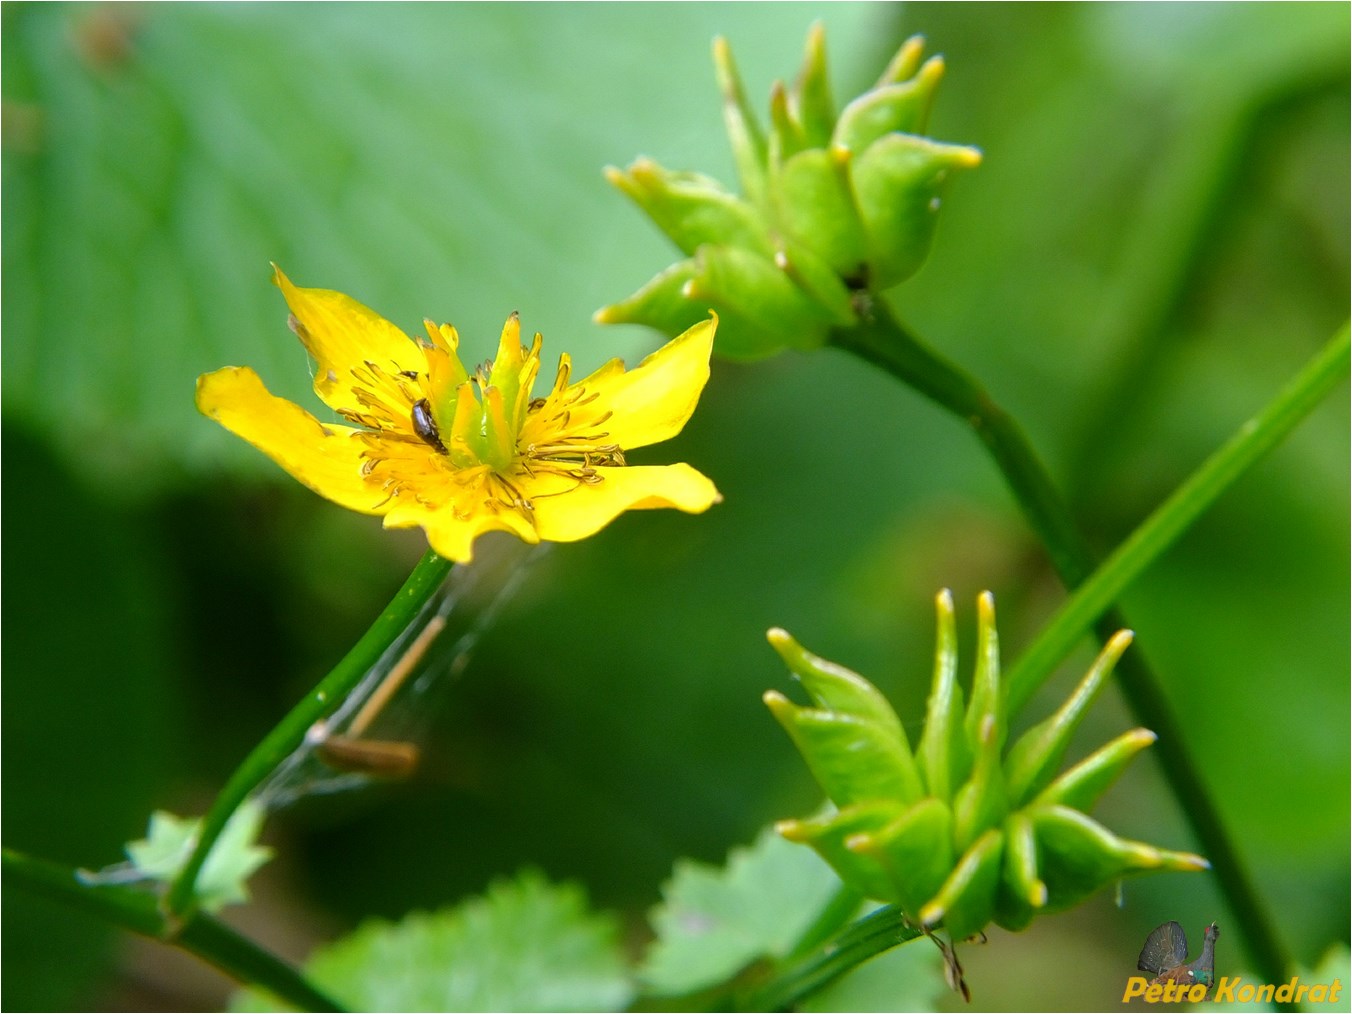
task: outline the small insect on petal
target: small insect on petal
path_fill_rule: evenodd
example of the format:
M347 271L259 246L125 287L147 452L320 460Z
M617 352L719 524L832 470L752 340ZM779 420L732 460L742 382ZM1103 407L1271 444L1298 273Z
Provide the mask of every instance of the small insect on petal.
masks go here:
M412 406L411 418L414 431L418 437L442 454L447 454L446 449L439 436L439 430L432 413L430 404L427 399L421 399Z

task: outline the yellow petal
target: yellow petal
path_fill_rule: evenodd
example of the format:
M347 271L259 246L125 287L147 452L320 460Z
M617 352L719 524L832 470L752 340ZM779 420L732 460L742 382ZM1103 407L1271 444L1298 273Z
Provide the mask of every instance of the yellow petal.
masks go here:
M710 373L709 363L718 317L712 316L710 320L700 322L646 358L630 372L618 373L608 364L578 384L599 395L592 407L593 414L613 413L605 425L611 440L627 450L667 440L678 433L693 413Z
M295 478L323 496L347 508L370 514L382 513L382 493L362 479L364 443L351 435L357 431L345 426L324 424L295 404L270 394L253 369L229 366L198 378L196 403L200 411L261 450Z
M595 472L603 479L600 483L586 484L577 481L575 486L556 493L553 488L536 488L523 482L523 491L532 500L535 526L540 538L560 542L573 541L590 536L626 510L673 507L691 513L700 513L721 500L721 496L708 478L686 463L663 466L598 467ZM557 488L557 480L548 485Z
M336 291L296 287L275 264L274 281L282 291L292 314L301 326L296 331L316 363L314 388L319 397L334 410L362 411L352 391L355 383L351 371L369 360L391 373L406 369L422 372L426 369L424 356L415 343L400 329L357 301Z
M421 526L425 530L430 547L444 558L463 564L471 562L473 542L481 535L491 531L509 531L531 545L541 541L528 521L515 511L474 510L467 518L458 516L450 504L434 507L413 501L392 506L384 521L386 527L392 528Z

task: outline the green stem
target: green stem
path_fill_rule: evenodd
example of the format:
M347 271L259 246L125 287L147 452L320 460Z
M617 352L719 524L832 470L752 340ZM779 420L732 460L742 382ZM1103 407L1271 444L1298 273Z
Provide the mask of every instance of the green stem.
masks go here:
M1113 601L1199 517L1234 482L1271 449L1283 440L1349 372L1349 329L1346 323L1295 377L1260 413L1243 424L1238 431L1160 505L1069 598L1008 673L1009 705L1012 712L1025 702L1095 620L1104 614Z
M195 885L202 866L232 814L281 762L300 745L311 726L337 708L410 623L447 576L453 564L428 550L385 610L335 668L256 746L231 776L203 821L202 832L188 861L171 886L166 898L167 911L180 917L190 913L195 902Z
M802 935L787 956L788 960L794 960L816 949L847 926L863 904L864 898L858 891L848 885L842 884L821 911L818 916Z
M855 967L897 945L919 937L920 931L908 923L897 906L888 906L874 912L850 926L811 953L779 970L773 978L738 996L733 1009L745 1011L781 1011L791 1009L804 998L825 987Z
M972 377L925 346L894 317L885 303L862 296L856 298L862 321L856 326L831 332L830 342L876 365L968 423L990 452L1034 531L1046 549L1066 585L1075 586L1093 571L1092 553L1023 430Z
M4 881L97 915L112 924L178 947L206 961L240 982L260 985L299 1009L313 1011L343 1011L343 1007L311 985L297 970L212 917L197 911L181 922L167 917L160 909L154 894L126 886L94 885L83 883L74 869L5 849L2 854Z
M1246 200L1241 192L1263 162L1262 153L1271 146L1274 129L1299 117L1302 107L1346 90L1345 55L1332 46L1318 57L1293 64L1259 91L1234 91L1230 80L1212 79L1181 97L1169 147L1152 158L1151 178L1131 235L1124 239L1123 266L1088 339L1095 348L1108 350L1117 366L1102 378L1103 387L1087 400L1086 418L1071 431L1075 439L1065 474L1078 477L1074 492L1081 502L1095 498L1114 462L1111 450L1121 444L1111 436L1131 428L1131 421L1151 399L1142 395L1158 382L1157 372L1180 348L1170 327L1185 311L1188 298L1201 287L1229 213ZM1344 285L1340 272L1333 284Z

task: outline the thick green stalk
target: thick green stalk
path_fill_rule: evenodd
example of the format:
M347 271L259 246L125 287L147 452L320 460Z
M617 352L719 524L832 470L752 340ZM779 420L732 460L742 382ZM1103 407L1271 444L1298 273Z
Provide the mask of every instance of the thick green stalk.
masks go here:
M1170 546L1238 478L1279 443L1347 376L1349 368L1349 329L1346 323L1295 377L1260 413L1243 424L1240 429L1158 507L1070 596L1008 674L1009 702L1012 711L1025 702L1053 669L1129 584Z
M733 1009L744 1011L781 1011L793 1009L802 999L825 987L855 967L897 945L919 937L921 932L908 922L897 906L886 906L858 921L807 955L783 968L771 979L735 997Z
M337 708L409 624L446 577L453 565L429 549L384 611L336 667L255 747L232 775L208 812L192 855L166 895L167 910L178 918L190 913L195 903L195 884L203 864L232 814L287 756L300 745L311 726Z
M84 884L74 869L5 849L2 853L4 878L8 886L17 886L87 911L113 924L182 949L206 961L240 982L261 986L300 1009L311 1011L343 1011L343 1007L311 985L298 971L217 920L198 911L183 921L171 919L162 912L153 893L126 886Z

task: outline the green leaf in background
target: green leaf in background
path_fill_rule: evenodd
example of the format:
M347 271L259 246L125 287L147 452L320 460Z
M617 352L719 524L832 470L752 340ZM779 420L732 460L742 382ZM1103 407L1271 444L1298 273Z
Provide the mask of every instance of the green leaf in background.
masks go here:
M649 916L658 937L648 952L639 974L647 991L660 996L691 993L727 980L756 959L783 957L793 949L842 886L834 873L814 854L780 838L772 829L765 829L750 847L733 848L723 868L688 860L677 861L671 880L663 888L663 901Z
M589 18L572 9L354 5L308 9L285 6L144 8L6 5L4 16L5 149L3 238L6 408L34 418L57 435L65 452L96 474L155 476L164 459L192 465L224 459L256 471L261 465L204 426L191 407L194 377L223 365L253 364L277 394L301 401L304 357L285 328L286 308L269 282L269 261L282 263L298 284L347 292L414 334L425 316L457 325L469 360L491 354L504 316L517 308L525 328L572 352L581 376L609 356L650 351L651 335L640 331L602 335L590 312L626 284L644 246L660 249L601 177L604 163L629 156L639 123L685 124L686 138L721 137L708 61L709 28L673 7L616 9ZM720 19L797 49L802 19L785 11L771 19L748 12ZM661 70L584 57L593 52L638 54L630 37L636 31L664 40ZM857 7L827 14L845 47L862 37L870 13ZM698 83L709 102L687 102L681 78Z
M523 871L514 880L494 882L484 896L433 913L412 913L398 923L371 921L340 941L320 948L305 966L311 981L354 1010L417 1012L426 1011L615 1011L624 1009L633 996L613 917L589 911L584 891L574 884L551 885L538 871ZM258 1011L285 1009L255 990L237 994L233 1010Z

